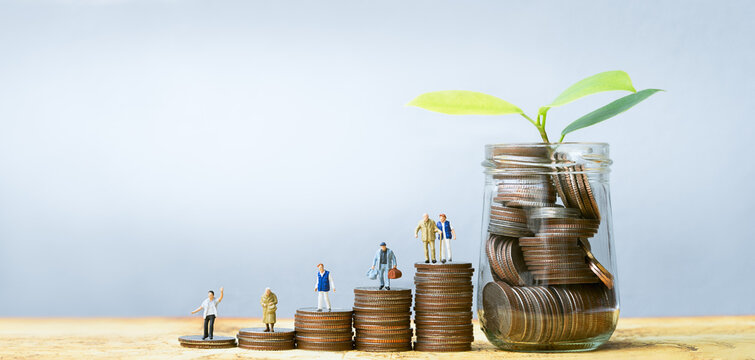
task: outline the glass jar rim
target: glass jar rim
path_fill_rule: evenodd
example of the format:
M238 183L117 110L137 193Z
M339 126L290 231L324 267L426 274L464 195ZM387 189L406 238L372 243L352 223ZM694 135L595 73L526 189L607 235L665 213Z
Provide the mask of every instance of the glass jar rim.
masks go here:
M502 143L486 144L485 147L503 147L516 146L520 147L525 146L531 147L542 146L548 146L571 145L578 145L599 146L603 147L605 146L609 146L609 143L603 142L567 142L549 143L525 142L523 143Z
M485 172L489 174L513 174L526 175L530 174L555 175L569 167L570 173L605 174L610 171L610 166L613 162L609 156L609 144L604 142L579 142L545 143L506 143L485 145L485 160L481 165L486 168ZM551 157L557 153L562 153L563 157L558 161ZM580 170L570 168L574 163L582 165Z

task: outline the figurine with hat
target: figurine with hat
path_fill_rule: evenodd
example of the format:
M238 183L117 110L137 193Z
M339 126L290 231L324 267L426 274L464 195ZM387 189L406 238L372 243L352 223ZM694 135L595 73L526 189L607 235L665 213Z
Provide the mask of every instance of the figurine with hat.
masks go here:
M375 254L372 265L371 270L377 270L377 277L379 278L380 284L379 289L383 289L390 290L390 278L399 278L401 274L397 267L396 257L392 250L388 248L385 242L381 242L379 245L380 247Z

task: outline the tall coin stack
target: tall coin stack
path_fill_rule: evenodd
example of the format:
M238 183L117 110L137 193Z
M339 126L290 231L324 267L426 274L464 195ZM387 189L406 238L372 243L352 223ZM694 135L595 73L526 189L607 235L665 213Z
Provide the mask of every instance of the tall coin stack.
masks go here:
M296 345L300 349L326 351L338 351L353 350L353 345L352 319L353 313L351 309L337 309L318 311L315 307L297 309L295 316Z
M472 309L473 286L471 280L474 270L471 263L453 263L437 264L415 263L416 273L414 278L416 290L415 299L415 317L414 321L416 330L415 350L420 351L446 352L471 350L471 344L473 340Z
M266 328L241 328L237 335L238 343L238 347L251 350L259 350L266 351L294 349L295 345L294 330L289 328L279 328L272 332L264 330Z
M379 352L404 351L412 349L411 307L412 301L412 294L411 289L402 289L380 290L376 287L362 287L354 289L355 298L354 311L355 344L357 350Z
M482 324L486 333L515 342L542 344L573 341L599 336L612 332L617 314L612 274L598 262L591 252L589 239L597 233L601 222L599 209L583 166L568 160L565 154L557 153L550 154L546 148L511 147L493 154L492 166L506 171L492 175L496 182L496 189L489 213L488 235L485 250L494 281L487 283L482 292L483 313ZM555 203L560 198L563 205Z

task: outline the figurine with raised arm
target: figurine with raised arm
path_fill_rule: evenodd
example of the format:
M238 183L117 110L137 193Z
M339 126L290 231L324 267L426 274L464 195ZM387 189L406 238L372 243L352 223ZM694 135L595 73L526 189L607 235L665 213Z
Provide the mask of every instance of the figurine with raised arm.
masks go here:
M278 300L276 295L268 287L262 295L260 301L263 311L263 322L266 326L265 332L274 332L274 325L276 321L276 313Z
M202 303L198 308L190 313L194 314L202 310L204 310L203 314L204 318L204 332L202 340L209 338L211 341L213 338L214 324L217 313L217 305L222 301L223 297L223 287L220 287L220 297L215 300L215 295L213 290L208 291L208 296Z
M329 271L326 271L323 264L321 263L317 265L318 270L317 277L317 281L316 285L315 290L318 294L318 304L317 311L323 311L323 303L326 305L328 310L331 311L331 306L328 295L330 290L336 291L334 283L333 278Z
M417 238L420 231L422 232L422 240L424 247L425 263L430 263L430 257L429 253L431 253L432 263L436 263L435 246L435 233L441 233L437 226L435 222L429 218L429 214L425 213L422 220L420 221L415 230L415 238ZM430 251L428 253L428 246Z
M380 290L386 287L386 290L390 290L390 279L388 276L388 270L397 267L396 257L392 250L388 249L385 242L381 242L379 245L380 247L374 256L371 269L375 269L377 265L378 276L380 283ZM387 280L387 287L386 284L386 278Z
M451 244L450 240L456 240L456 235L455 230L448 220L445 214L442 213L439 215L440 219L436 224L441 233L438 237L440 248L439 254L441 259L441 263L446 263L446 256L449 262L453 261L452 260ZM447 255L444 252L444 248L445 248Z

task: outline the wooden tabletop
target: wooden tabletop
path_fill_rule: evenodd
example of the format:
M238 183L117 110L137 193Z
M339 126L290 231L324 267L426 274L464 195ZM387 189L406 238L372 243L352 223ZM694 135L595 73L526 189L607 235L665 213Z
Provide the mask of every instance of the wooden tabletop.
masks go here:
M438 354L417 352L387 353L371 353L356 351L327 353L298 350L274 352L259 352L237 348L227 349L189 349L180 347L177 338L182 335L201 334L202 322L201 318L10 318L0 319L0 359L220 359L256 358L275 359L491 359L534 359L547 358L570 359L708 359L712 358L731 359L755 359L755 316L733 317L651 318L621 318L615 333L609 342L596 351L566 354L549 354L515 353L497 350L485 338L477 325L472 352ZM260 319L220 318L215 321L215 335L235 336L239 328L260 326ZM293 319L278 321L278 327L293 327Z

